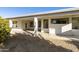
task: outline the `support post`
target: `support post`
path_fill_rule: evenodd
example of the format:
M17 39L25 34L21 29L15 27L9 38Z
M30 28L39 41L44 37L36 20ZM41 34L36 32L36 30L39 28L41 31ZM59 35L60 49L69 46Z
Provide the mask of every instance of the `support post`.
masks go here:
M49 33L50 35L50 30L51 20L49 17L48 21L48 25Z
M36 17L34 17L34 35L38 35L38 18Z
M72 28L72 17L69 17L69 24L71 24L71 30Z
M44 32L43 27L43 19L41 19L41 32Z
M9 20L9 27L12 28L13 27L13 23L12 20Z

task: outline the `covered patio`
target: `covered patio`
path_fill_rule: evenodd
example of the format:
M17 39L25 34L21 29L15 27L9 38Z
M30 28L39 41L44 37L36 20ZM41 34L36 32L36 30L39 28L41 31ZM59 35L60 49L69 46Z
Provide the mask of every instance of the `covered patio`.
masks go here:
M24 31L28 30L33 31L37 33L39 32L37 31L44 33L54 34L55 35L56 34L67 35L65 34L70 35L74 35L74 31L76 35L76 31L77 33L79 30L78 31L79 25L78 27L79 22L78 21L79 17L68 17L70 18L66 17L53 18L49 18L43 19L45 18L40 18L34 17L36 18L21 18L10 20L10 26L13 30L17 31L15 30L26 30Z
M44 13L28 14L30 15L16 17L8 18L10 21L10 27L13 28L11 29L16 31L17 29L17 31L22 30L30 30L34 31L34 33L38 34L38 30L39 31L43 33L48 33L52 35L79 35L79 12L75 9L71 9L73 10L67 10L63 11L59 10L61 11L56 11Z
M21 30L28 31L26 30L37 32L35 33L40 32L44 32L48 33L49 32L48 28L49 30L48 26L49 28L49 19L38 18L36 17L32 18L34 17L30 17L28 18L21 18L10 20L10 27L14 30L19 30L17 29Z

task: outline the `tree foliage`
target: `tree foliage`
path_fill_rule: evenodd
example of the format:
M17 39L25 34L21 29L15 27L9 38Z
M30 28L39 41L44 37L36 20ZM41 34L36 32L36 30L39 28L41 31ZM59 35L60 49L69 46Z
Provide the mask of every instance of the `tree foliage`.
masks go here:
M0 43L4 42L7 38L8 40L8 38L10 34L9 21L10 20L2 19L0 16Z

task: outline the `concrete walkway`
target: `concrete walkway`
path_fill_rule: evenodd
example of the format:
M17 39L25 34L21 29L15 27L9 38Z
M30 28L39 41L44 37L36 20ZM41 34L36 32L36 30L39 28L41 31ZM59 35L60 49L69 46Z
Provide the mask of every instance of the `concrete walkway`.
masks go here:
M46 39L53 39L62 40L66 40L73 41L71 40L79 41L79 36L77 35L73 35L69 36L65 35L50 35L52 34L38 32L38 36L40 36L40 35L44 37ZM33 31L29 31L27 32L33 33Z

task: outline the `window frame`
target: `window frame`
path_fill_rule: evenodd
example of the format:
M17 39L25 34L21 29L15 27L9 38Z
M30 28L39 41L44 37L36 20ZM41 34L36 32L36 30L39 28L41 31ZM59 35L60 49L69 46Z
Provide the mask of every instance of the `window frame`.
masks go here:
M69 19L67 18L59 18L57 19L51 19L51 24L65 24L69 24ZM55 22L56 23L54 23L54 22Z

